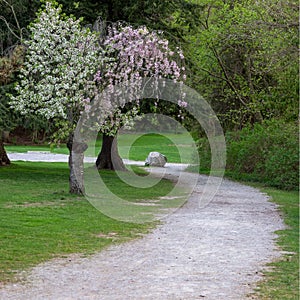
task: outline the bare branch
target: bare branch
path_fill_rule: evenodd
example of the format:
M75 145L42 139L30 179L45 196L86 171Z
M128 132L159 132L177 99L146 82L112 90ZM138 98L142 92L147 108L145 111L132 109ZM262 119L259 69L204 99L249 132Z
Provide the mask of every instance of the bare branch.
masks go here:
M17 27L18 28L19 36L16 34L9 24L4 16L0 16L0 20L4 21L8 29L16 38L22 42L23 39L22 30L18 21L13 5L11 5L5 0L1 0L8 6L9 6L13 14Z
M233 83L230 79L228 75L227 71L220 56L218 54L215 48L214 47L210 47L214 55L218 62L219 66L220 66L225 77L226 81L231 89L235 94L241 103L246 107L247 107L247 104L241 97Z
M228 83L228 80L225 78L219 75L215 74L208 70L204 68L201 68L199 69L205 72L211 76L222 80Z
M18 39L19 39L21 38L17 35L15 33L11 28L9 24L6 19L2 16L0 16L0 20L4 21L7 27L12 34Z

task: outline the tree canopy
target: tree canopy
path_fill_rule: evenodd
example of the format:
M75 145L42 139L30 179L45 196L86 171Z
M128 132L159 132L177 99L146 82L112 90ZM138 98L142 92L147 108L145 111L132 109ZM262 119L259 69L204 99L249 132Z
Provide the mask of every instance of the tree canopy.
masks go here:
M188 41L186 48L186 53L191 63L192 76L190 77L191 85L196 87L210 102L219 114L225 128L235 126L240 128L249 123L259 122L274 117L283 117L289 120L296 120L298 113L298 58L298 24L297 19L298 7L294 1L208 1L194 0L190 1L200 6L198 24L190 25L185 36Z

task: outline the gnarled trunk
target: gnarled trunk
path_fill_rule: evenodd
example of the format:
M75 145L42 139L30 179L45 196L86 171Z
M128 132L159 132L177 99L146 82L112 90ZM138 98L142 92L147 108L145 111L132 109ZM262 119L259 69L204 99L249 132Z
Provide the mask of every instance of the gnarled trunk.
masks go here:
M97 158L96 163L98 170L102 169L115 170L125 171L127 170L118 152L117 142L117 138L103 134L101 151Z
M0 139L0 166L5 166L10 164L10 161L4 148L3 142L1 138Z
M70 136L67 146L69 150L69 166L70 170L69 181L69 185L70 193L74 194L83 195L84 193L84 179L83 175L84 171L84 161L83 163L84 156L84 152L87 148L87 145L83 143L73 143L73 136Z

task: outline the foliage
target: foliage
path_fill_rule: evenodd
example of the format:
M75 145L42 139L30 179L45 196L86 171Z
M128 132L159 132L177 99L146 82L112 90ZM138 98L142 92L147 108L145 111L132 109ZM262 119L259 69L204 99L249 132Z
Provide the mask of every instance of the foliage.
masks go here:
M103 20L109 22L114 22L124 21L136 26L146 26L149 28L156 30L162 30L168 32L173 31L170 25L173 20L173 13L178 10L183 10L190 13L190 6L186 7L187 5L186 1L178 0L172 0L168 1L162 0L129 0L125 1L119 0L104 0L96 1L90 0L73 2L66 0L59 0L58 2L63 5L64 9L67 14L71 14L77 17L84 17L84 24L93 24L96 18L99 17ZM174 30L174 34L176 35L176 31Z
M16 72L19 70L22 65L23 61L23 58L25 50L23 46L16 46L12 52L11 56L6 56L0 57L0 86L3 86L8 84L14 81Z
M63 134L70 133L80 114L84 110L88 112L91 100L93 102L95 82L100 93L105 88L109 89L122 82L128 83L134 86L141 77L165 77L179 80L183 71L172 57L174 53L169 49L168 41L160 37L158 33L150 32L145 26L135 29L131 26L114 25L108 28L108 34L104 36L102 41L95 32L91 32L86 28L81 28L80 22L63 15L60 7L56 7L47 2L45 10L40 12L38 19L29 28L32 34L31 40L26 41L27 51L24 66L21 71L20 80L16 88L18 95L12 97L11 105L23 114L30 113L36 113L48 119L56 119L61 129L56 136L63 136ZM125 123L131 117L119 109L117 114L111 114L108 127L103 129L114 135L113 129L122 123L115 115L122 117ZM177 48L177 55L183 59L183 53ZM136 116L137 110L132 108L132 114ZM109 98L107 102L112 102Z
M9 98L8 100L5 93L13 91L13 86L11 85L7 85L5 86L0 86L0 95L1 99L0 104L0 131L4 130L8 130L8 131L14 128L18 123L20 116L17 116L16 113L12 112L9 108L9 103L8 105Z
M22 43L23 38L26 33L23 26L23 22L29 22L28 18L31 14L31 12L26 14L25 11L32 9L37 5L31 1L25 8L25 1L19 1L11 4L7 1L2 1L0 5L3 14L0 18L3 22L0 22L0 33L2 42L2 55L0 59L0 130L10 131L21 125L26 130L28 129L33 132L31 134L33 140L39 132L49 133L50 124L45 119L39 118L33 115L26 114L26 117L20 115L20 113L13 111L10 107L8 94L14 94L13 84L17 79L17 75L23 63L26 49Z
M0 0L0 56L9 56L18 45L22 44L22 39L28 37L28 33L26 29L28 25L35 17L36 12L40 6L40 0Z
M227 175L236 179L263 182L271 186L288 190L297 190L299 181L299 151L298 128L297 124L293 123L286 123L280 120L265 121L262 125L256 124L252 127L248 126L239 131L226 133L227 153ZM210 166L210 150L209 145L206 139L199 139L200 167L203 170L209 170Z
M124 2L119 0L85 1L72 1L58 0L64 7L64 11L77 17L84 17L83 24L94 24L96 18L100 16L104 20L111 22L123 20L132 24L145 25L149 28L163 30L173 44L181 44L184 50L189 72L188 84L201 92L219 114L225 129L242 128L245 124L283 115L288 122L297 119L299 89L298 84L298 5L293 1L274 0L260 1L228 1L194 0L182 1L178 0L166 1L158 0L152 1L132 0ZM21 29L26 27L39 5L38 1L16 0L12 2ZM2 13L17 34L19 30L11 9L3 2ZM16 41L12 33L7 29L6 24L2 21L3 42L11 47Z
M297 120L299 91L298 84L298 5L291 1L272 0L262 1L214 1L191 0L198 8L195 12L198 16L198 21L190 24L186 32L186 38L189 43L184 49L193 74L190 78L190 84L198 89L213 106L218 113L225 129L236 129L241 128L245 125L280 116L284 116L286 120Z
M11 84L7 84L0 87L0 133L3 129L3 131L14 132L18 128L28 131L32 142L42 142L38 139L39 133L46 137L50 136L56 129L52 123L44 118L32 114L30 115L28 114L25 116L11 109L9 103L10 100L7 94L14 94L14 85L12 82Z
M299 164L299 159L298 155L299 151L298 132L298 128L296 124L289 124L278 121L266 122L266 125L254 125L253 129L246 128L238 133L227 134L228 154L227 168L235 172L253 174L258 180L262 180L275 187L286 189L298 189L299 172L298 168Z
M11 110L8 103L9 99L6 94L13 91L13 85L12 83L15 79L15 75L21 67L23 61L24 51L24 47L20 46L16 46L10 56L6 56L0 57L0 130L9 130L13 129L16 125L21 123L20 120L21 119L20 115L16 113Z

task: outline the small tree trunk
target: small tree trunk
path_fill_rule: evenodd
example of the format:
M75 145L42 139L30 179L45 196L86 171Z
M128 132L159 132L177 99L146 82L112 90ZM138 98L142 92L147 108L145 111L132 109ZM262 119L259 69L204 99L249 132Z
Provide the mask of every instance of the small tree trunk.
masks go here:
M69 164L70 172L69 181L70 193L74 194L83 195L84 193L84 178L83 180L84 166L83 162L84 156L84 152L87 148L87 145L82 143L73 143L73 136L71 136L68 141L67 146L69 150Z
M98 170L103 169L114 170L125 171L127 170L118 152L117 141L117 139L112 136L109 136L105 134L103 134L101 151L97 158L96 163L97 168Z
M5 166L10 164L10 161L4 148L3 142L1 138L0 139L0 166Z

